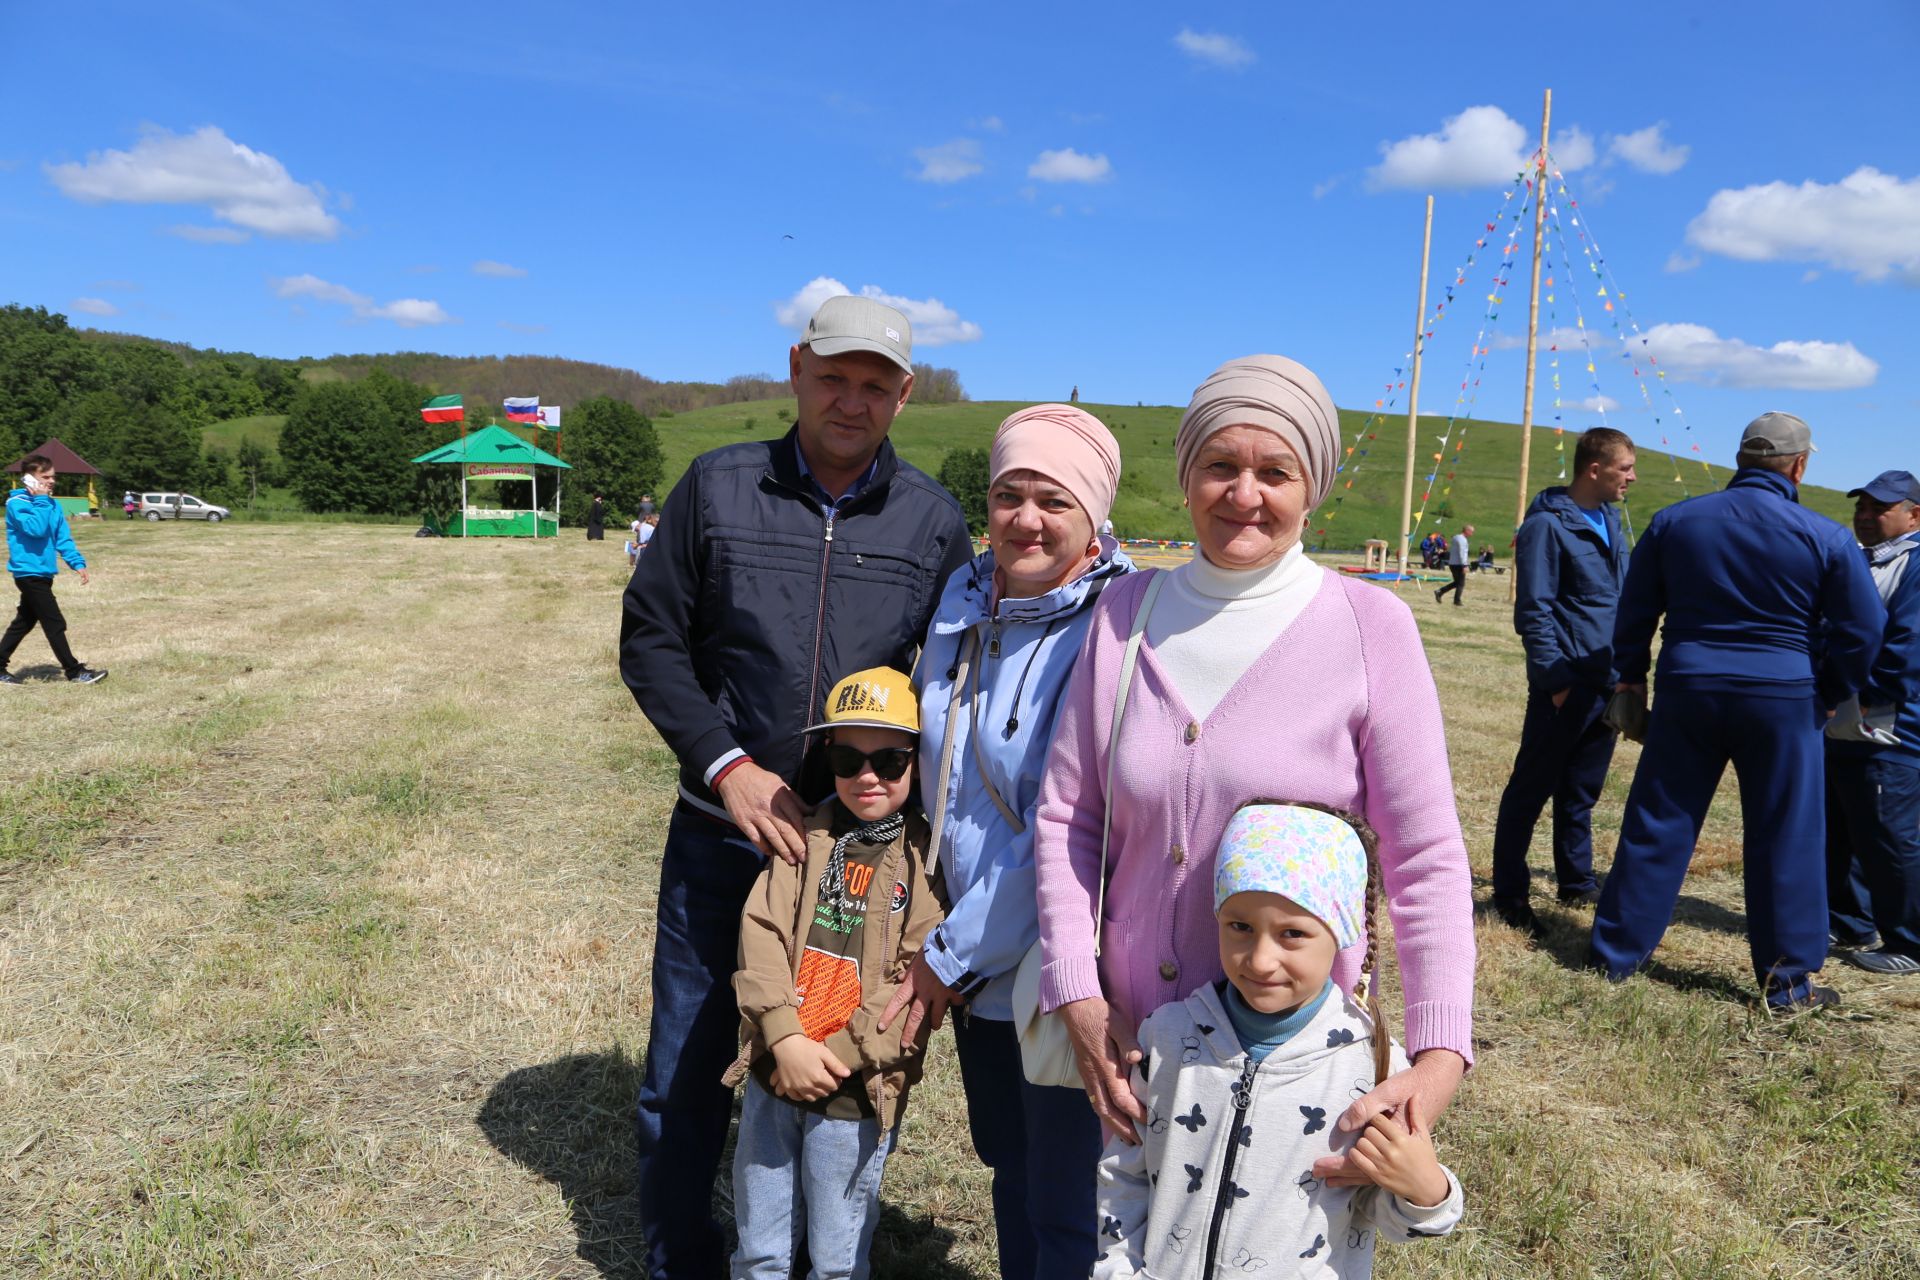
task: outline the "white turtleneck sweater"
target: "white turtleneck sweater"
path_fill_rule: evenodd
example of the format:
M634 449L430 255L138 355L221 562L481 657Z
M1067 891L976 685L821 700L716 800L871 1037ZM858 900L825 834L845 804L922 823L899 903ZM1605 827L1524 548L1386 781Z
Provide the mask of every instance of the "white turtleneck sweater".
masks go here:
M1170 677L1196 720L1205 720L1257 657L1273 644L1301 613L1320 588L1325 570L1306 556L1303 544L1297 543L1275 564L1251 570L1223 570L1197 552L1191 561L1173 570L1155 602L1145 635L1159 666Z

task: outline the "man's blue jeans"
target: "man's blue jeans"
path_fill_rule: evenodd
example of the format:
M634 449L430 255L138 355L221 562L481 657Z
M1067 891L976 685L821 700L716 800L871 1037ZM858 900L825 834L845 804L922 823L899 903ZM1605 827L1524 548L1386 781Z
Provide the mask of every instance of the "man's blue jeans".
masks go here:
M872 1239L880 1217L879 1188L894 1134L881 1130L878 1118L830 1118L775 1098L754 1078L746 1082L733 1169L734 1203L740 1244L732 1260L732 1280L784 1280L791 1275L803 1240L813 1280L864 1280L869 1272Z
M765 860L737 830L682 806L673 812L662 858L651 983L652 1011L645 1070L638 1100L638 1195L647 1247L649 1275L664 1280L702 1280L724 1274L724 1233L711 1214L712 1193L730 1122L732 1093L720 1079L738 1052L740 1019L731 981L736 968L741 912Z

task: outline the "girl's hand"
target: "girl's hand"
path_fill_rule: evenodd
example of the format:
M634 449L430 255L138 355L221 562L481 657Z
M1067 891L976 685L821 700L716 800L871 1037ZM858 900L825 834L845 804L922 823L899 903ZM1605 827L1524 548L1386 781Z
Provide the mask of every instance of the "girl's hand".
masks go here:
M1145 1109L1134 1095L1129 1077L1131 1067L1143 1059L1134 1033L1103 998L1093 997L1067 1003L1054 1012L1064 1020L1074 1048L1077 1066L1091 1105L1108 1133L1131 1145L1140 1142L1135 1125L1146 1120Z
M782 1097L807 1102L817 1101L833 1093L851 1072L826 1046L802 1034L789 1034L774 1044L773 1051L777 1065L770 1081L776 1094Z
M1419 1094L1414 1094L1404 1106L1405 1126L1387 1114L1376 1115L1350 1152L1350 1159L1377 1185L1416 1207L1433 1208L1445 1201L1451 1188L1433 1147L1430 1130L1421 1113Z
M1452 1099L1466 1070L1465 1061L1457 1052L1441 1049L1422 1050L1411 1067L1391 1076L1355 1102L1342 1115L1336 1128L1341 1132L1352 1132L1366 1127L1374 1116L1400 1108L1417 1095L1420 1100L1420 1113L1429 1124L1443 1112ZM1314 1164L1314 1175L1334 1187L1367 1185L1373 1181L1347 1155L1324 1156Z

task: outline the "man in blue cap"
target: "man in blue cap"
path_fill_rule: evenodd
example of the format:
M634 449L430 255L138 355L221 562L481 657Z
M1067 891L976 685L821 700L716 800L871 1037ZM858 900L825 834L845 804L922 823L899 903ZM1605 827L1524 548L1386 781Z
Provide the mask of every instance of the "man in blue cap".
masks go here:
M1920 562L1920 482L1906 470L1887 471L1848 495L1856 499L1853 526L1887 613L1884 639L1864 690L1841 706L1826 730L1829 932L1844 961L1871 972L1893 975L1920 975ZM1881 945L1871 950L1876 931Z
M1645 696L1653 635L1664 614L1655 703L1591 936L1591 962L1620 981L1646 965L1669 924L1710 801L1729 761L1739 779L1742 810L1744 888L1752 966L1769 1008L1792 1009L1839 1003L1837 993L1810 981L1827 957L1821 731L1830 712L1866 684L1886 616L1858 548L1842 527L1799 506L1797 493L1813 448L1808 424L1791 414L1765 413L1744 428L1736 461L1738 469L1726 489L1665 508L1652 518L1630 561L1613 635L1619 691Z

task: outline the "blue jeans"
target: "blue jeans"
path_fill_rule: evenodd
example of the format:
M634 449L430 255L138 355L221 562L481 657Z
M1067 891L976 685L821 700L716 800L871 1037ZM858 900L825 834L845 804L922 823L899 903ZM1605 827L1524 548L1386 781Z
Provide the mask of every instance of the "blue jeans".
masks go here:
M1096 1167L1104 1144L1101 1126L1084 1093L1077 1089L1034 1085L1025 1079L1013 1022L958 1014L953 1022L973 1145L979 1158L992 1170L992 1198L1002 1280L1048 1280L1087 1276L1097 1255Z
M1596 887L1592 866L1591 812L1604 785L1614 748L1614 733L1601 719L1610 691L1577 682L1569 687L1566 701L1556 709L1548 692L1530 689L1514 768L1500 801L1492 852L1492 886L1495 899L1524 901L1529 894L1528 852L1541 809L1551 800L1554 866L1559 891L1568 895L1590 891Z
M1710 802L1729 761L1738 776L1743 828L1743 882L1752 966L1769 1004L1785 1004L1805 998L1811 973L1821 969L1827 955L1824 797L1822 783L1824 710L1812 696L1787 698L1662 686L1657 692L1644 749L1629 792L1616 854L1596 910L1591 944L1592 960L1619 979L1646 965L1670 921Z
M1901 763L1829 752L1826 761L1827 796L1829 800L1828 873L1830 929L1839 937L1864 937L1878 930L1884 948L1920 959L1920 771Z
M735 1210L740 1245L732 1257L731 1280L786 1280L804 1239L813 1280L863 1280L868 1275L872 1239L879 1220L879 1187L894 1134L880 1130L878 1118L832 1119L781 1101L752 1078L745 1085L733 1170Z
M737 962L740 916L765 860L736 830L681 806L672 814L662 858L651 981L652 1009L646 1064L637 1106L638 1196L647 1248L647 1274L660 1280L704 1280L724 1273L724 1233L712 1215L712 1194L731 1119L732 1092L720 1079L738 1052L740 1019L731 981Z

